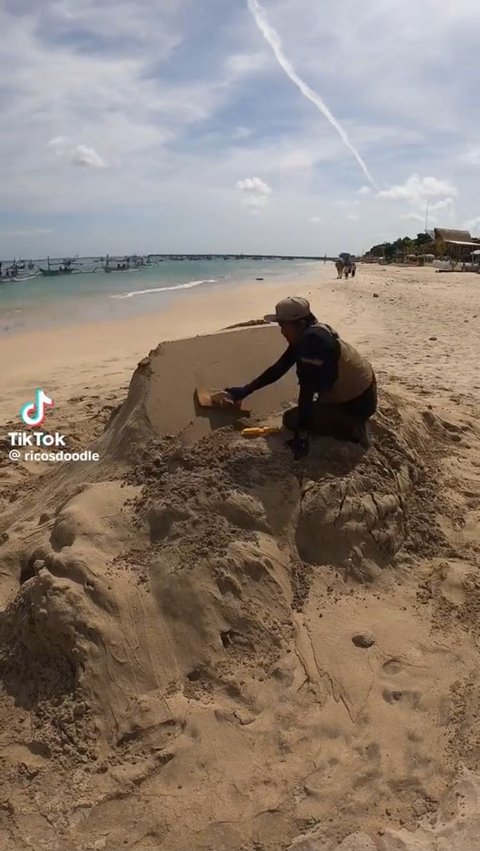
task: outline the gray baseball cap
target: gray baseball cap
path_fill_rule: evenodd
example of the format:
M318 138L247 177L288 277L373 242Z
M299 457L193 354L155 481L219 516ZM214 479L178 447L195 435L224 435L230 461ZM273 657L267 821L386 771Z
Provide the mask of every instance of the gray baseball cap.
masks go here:
M279 302L276 306L274 314L269 314L264 316L265 320L271 322L293 322L299 320L308 318L311 314L310 302L306 299L301 297L287 297Z

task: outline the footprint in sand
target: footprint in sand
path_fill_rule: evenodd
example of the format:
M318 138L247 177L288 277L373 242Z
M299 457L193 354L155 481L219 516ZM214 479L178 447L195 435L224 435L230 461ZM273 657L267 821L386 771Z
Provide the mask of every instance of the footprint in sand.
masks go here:
M422 696L420 692L404 690L403 691L391 690L385 689L383 693L383 699L388 703L393 705L398 704L406 705L413 709L418 709Z
M383 664L382 668L385 673L390 674L395 674L399 673L403 670L403 666L401 662L397 659L392 658Z

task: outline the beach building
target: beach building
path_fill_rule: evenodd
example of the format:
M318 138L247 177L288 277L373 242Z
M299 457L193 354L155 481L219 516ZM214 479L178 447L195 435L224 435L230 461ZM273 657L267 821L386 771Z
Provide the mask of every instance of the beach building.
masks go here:
M472 252L480 247L480 240L474 241L468 230L461 230L438 228L434 228L434 250L437 257L442 257L447 256L458 261L464 261L470 258Z

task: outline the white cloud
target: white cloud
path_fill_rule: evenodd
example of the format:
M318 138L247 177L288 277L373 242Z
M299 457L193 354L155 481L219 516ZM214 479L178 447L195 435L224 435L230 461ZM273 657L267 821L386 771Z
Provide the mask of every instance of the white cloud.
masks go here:
M467 220L464 224L465 229L469 230L470 233L474 236L480 233L480 215L471 219Z
M317 215L315 215L310 218L310 222L313 224L319 224L323 222L323 218Z
M280 169L293 170L308 170L314 165L315 159L314 154L306 150L299 149L288 152L280 158L279 163Z
M400 219L402 220L419 222L423 224L425 220L425 216L422 216L421 214L413 212L411 212L400 215Z
M480 167L480 147L474 147L467 151L461 159L461 161L469 165L476 167Z
M226 59L225 66L226 70L235 74L250 74L263 69L268 65L268 58L263 51L256 53L240 53L231 55Z
M68 138L64 136L58 136L48 141L48 145L57 152L62 150L68 143Z
M456 187L448 181L429 176L421 178L418 174L413 174L402 184L395 185L387 189L382 190L377 194L377 198L392 200L408 204L410 210L400 216L401 220L423 223L428 219L429 226L438 226L452 221L454 217L454 199L458 194Z
M371 194L372 193L372 189L370 186L364 185L358 190L358 194L362 196L367 196Z
M434 203L428 203L428 212L426 208L420 212L411 211L399 217L403 220L409 220L418 222L424 224L428 220L429 226L440 226L446 223L450 223L454 215L454 203L452 198L447 198Z
M416 203L434 198L447 196L453 199L457 194L457 190L452 184L445 180L440 180L434 177L427 176L422 178L417 174L413 174L402 184L393 186L388 189L381 190L377 193L379 198L386 198L394 200L408 201Z
M272 194L272 189L267 185L265 181L258 177L253 177L251 178L247 178L238 181L237 188L243 191L246 191L258 193L266 195Z
M74 165L98 169L102 169L107 167L107 163L98 153L95 149L84 145L77 145L71 153L70 162Z
M429 205L429 212L451 211L453 207L453 198L450 197L433 204L431 202Z
M269 185L265 181L258 177L254 177L239 180L236 185L238 190L244 193L244 202L246 207L252 212L258 213L261 209L265 208L273 191Z
M337 200L334 202L336 207L337 206L343 208L349 208L356 207L360 206L361 202L357 199L353 199L349 200L341 199L343 200Z
M349 212L348 214L347 212L347 219L351 221L357 221L359 220L359 216L357 213L353 212Z
M94 148L81 144L74 144L67 137L59 136L52 139L48 144L57 157L73 165L83 167L95 169L103 169L108 167L108 163L105 160Z

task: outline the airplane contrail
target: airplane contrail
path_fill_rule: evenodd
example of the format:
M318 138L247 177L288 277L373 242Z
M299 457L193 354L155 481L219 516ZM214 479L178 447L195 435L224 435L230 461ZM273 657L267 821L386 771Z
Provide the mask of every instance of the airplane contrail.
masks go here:
M269 24L265 10L257 0L247 0L247 4L259 30L271 48L279 64L289 78L298 88L303 95L314 104L334 128L347 148L348 148L355 158L369 181L375 189L379 188L371 175L367 166L359 153L349 139L347 134L319 95L299 77L294 68L283 52L281 38L274 28Z

